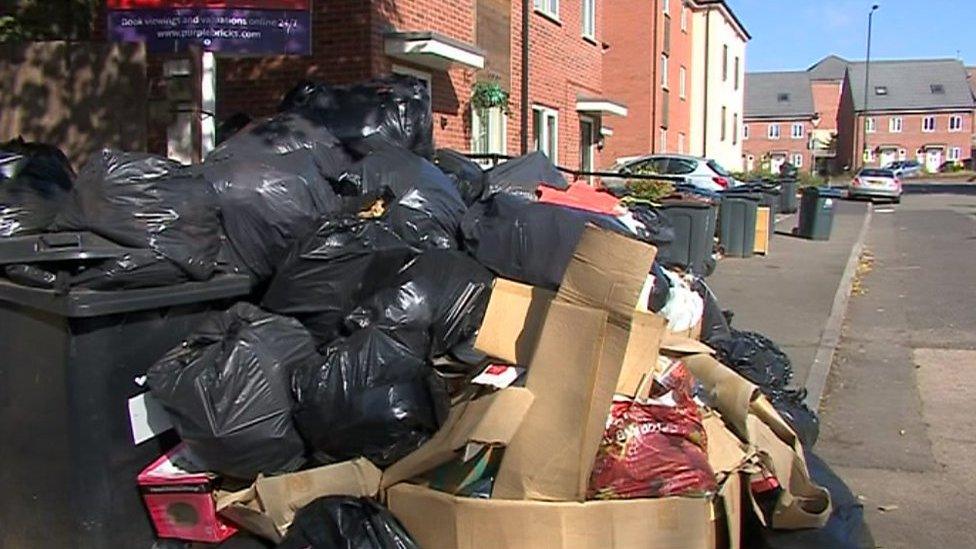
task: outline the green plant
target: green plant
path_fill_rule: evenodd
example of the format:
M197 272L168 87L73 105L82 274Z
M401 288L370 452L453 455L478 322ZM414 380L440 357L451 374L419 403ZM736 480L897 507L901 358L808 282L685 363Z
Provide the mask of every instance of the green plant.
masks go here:
M495 108L499 108L508 113L509 93L503 89L498 81L479 81L473 86L471 103L474 108L480 110L485 110Z
M632 179L627 181L627 186L630 191L630 196L636 199L656 202L674 192L675 188L670 182L662 180Z

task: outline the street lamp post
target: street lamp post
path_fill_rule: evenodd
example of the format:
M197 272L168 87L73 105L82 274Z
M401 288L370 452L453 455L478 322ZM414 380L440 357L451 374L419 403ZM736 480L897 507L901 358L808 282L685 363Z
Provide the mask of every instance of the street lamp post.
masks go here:
M869 12L868 19L867 42L867 49L865 67L864 92L864 96L861 125L862 135L862 155L861 164L862 168L866 164L867 140L867 130L866 126L869 96L869 77L871 53L872 22L874 12L879 9L879 5L874 4Z

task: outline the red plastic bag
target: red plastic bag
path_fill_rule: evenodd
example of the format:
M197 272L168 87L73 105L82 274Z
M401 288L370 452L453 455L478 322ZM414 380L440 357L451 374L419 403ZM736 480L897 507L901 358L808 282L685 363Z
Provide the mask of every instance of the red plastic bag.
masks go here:
M709 464L706 451L707 443L700 410L691 395L692 379L683 363L675 362L665 374L656 379L651 400L615 400L591 476L588 499L623 499L703 495L717 490L715 475Z

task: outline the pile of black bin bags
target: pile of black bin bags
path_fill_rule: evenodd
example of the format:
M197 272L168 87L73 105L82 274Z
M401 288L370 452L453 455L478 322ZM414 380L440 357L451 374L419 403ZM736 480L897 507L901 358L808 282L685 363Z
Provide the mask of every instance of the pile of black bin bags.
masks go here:
M240 482L364 456L383 469L412 452L435 434L445 420L456 379L467 380L483 370L487 359L472 349L496 276L557 290L585 226L591 224L667 249L675 231L651 204L633 204L627 214L611 215L539 201L540 185L566 191L569 182L542 153L533 153L486 169L456 151L434 148L430 98L425 85L409 77L388 77L346 87L304 82L286 94L277 114L225 132L219 146L200 165L184 166L157 156L108 150L96 152L76 176L65 156L52 147L16 141L0 145L0 239L67 231L88 231L118 244L125 253L111 259L5 266L11 282L60 291L75 287L113 291L198 282L230 272L250 276L254 290L247 300L211 314L185 341L157 361L147 372L147 384L203 470ZM704 341L716 349L718 358L759 386L792 425L808 451L817 440L818 418L793 388L790 359L767 337L736 329L703 280L677 274L674 265L655 262L648 266L648 309L688 318L676 303L697 303ZM299 511L282 547L415 548L416 544L384 507L368 499L326 497ZM806 532L773 532L753 523L746 529L752 546L773 548L860 547L870 539L857 500L823 462L810 453L811 472L834 494L834 513L825 529Z

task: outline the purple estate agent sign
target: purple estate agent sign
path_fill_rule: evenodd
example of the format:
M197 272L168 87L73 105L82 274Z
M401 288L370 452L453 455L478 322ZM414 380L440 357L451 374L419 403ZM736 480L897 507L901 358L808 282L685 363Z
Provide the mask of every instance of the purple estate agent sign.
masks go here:
M146 42L147 51L154 53L173 53L183 51L190 45L197 44L207 51L235 55L269 55L286 54L311 55L310 15L309 11L287 10L220 9L189 8L176 9L111 10L108 15L109 36L115 42Z

